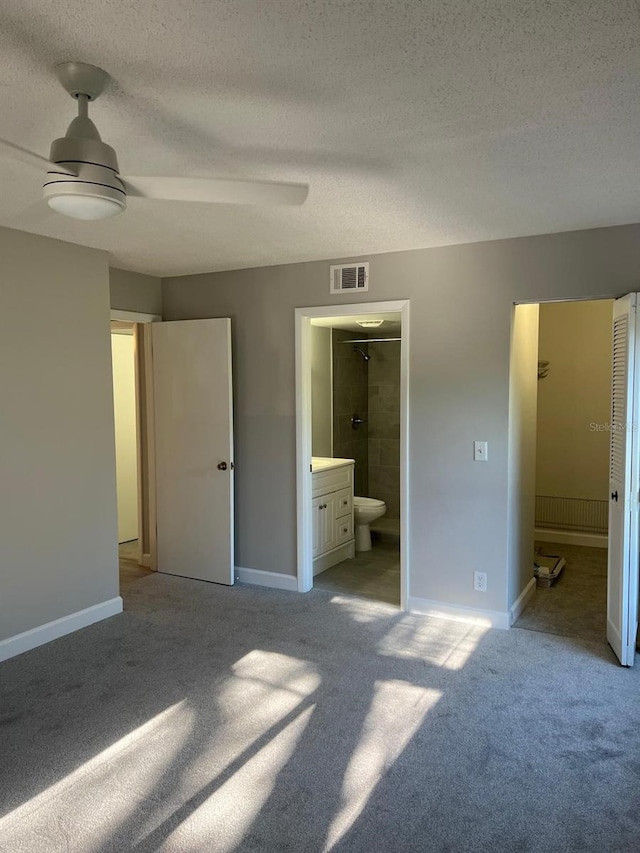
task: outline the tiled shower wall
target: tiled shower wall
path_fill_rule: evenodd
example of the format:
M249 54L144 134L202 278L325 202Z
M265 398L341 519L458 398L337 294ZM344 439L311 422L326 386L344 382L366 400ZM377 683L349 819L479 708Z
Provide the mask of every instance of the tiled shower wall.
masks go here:
M355 493L386 501L388 518L399 518L400 456L400 342L371 343L358 345L372 357L367 363L346 341L364 337L364 334L333 329L333 456L355 459ZM350 421L355 413L367 422L354 431Z
M400 509L400 342L390 341L381 343L368 343L368 351L371 357L368 363L368 388L369 392L368 409L368 478L369 496L385 501L387 508L386 517L399 519Z
M337 458L355 458L355 494L368 496L368 422L354 430L351 423L352 415L357 414L366 421L368 417L368 376L367 363L361 355L354 351L354 347L342 341L363 337L362 334L342 330L332 329L333 370L333 456ZM360 345L366 353L368 345Z

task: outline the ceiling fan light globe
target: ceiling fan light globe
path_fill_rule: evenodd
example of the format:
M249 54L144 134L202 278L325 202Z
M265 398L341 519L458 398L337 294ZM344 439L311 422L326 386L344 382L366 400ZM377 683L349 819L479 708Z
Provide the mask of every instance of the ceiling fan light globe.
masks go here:
M92 221L109 218L120 213L125 209L125 205L114 200L95 195L61 193L47 197L47 203L53 210L66 216L79 220Z

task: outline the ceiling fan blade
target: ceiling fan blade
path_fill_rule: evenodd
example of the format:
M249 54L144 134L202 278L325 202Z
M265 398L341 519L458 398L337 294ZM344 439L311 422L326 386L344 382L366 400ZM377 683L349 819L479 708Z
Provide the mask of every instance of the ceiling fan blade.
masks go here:
M41 171L48 171L54 166L56 172L72 175L76 175L78 173L70 166L57 163L52 163L49 159L9 141L0 138L0 157L4 151L10 157L21 161Z
M49 168L51 164L48 159L21 147L7 140L0 139L0 152L4 150L7 154L15 159L18 159L41 170Z
M124 180L128 195L156 199L210 203L269 205L302 205L307 197L309 189L307 184L282 183L244 180L168 177L135 177Z

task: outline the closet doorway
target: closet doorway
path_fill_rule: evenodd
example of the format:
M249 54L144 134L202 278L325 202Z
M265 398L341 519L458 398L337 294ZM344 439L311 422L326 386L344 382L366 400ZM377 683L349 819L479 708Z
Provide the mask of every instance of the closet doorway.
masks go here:
M637 546L638 460L638 406L640 381L636 307L636 293L617 299L551 302L516 306L513 320L510 420L510 470L512 494L520 497L511 508L510 537L511 601L522 591L514 607L515 627L567 636L598 643L608 641L623 665L633 665L637 617L638 563Z

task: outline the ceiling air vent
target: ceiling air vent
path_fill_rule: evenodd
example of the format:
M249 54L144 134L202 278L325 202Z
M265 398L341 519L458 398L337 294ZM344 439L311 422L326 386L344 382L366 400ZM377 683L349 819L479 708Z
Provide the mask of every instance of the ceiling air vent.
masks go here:
M369 265L367 261L366 263L336 265L330 267L330 291L332 294L344 292L359 292L368 291L369 273Z

